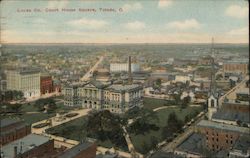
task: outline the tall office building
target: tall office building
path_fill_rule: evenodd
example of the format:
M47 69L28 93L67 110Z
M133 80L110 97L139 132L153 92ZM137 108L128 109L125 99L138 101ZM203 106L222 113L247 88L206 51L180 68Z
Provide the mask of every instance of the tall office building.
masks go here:
M25 98L30 99L28 98L39 97L40 95L40 71L33 69L17 69L15 70L9 70L6 72L7 84L7 90L13 90L22 91L23 93Z

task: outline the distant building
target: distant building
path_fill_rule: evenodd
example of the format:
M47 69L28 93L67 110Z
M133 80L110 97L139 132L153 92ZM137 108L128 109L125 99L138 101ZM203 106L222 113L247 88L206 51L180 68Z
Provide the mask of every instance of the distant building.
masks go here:
M48 94L53 92L53 84L52 77L50 76L41 76L40 80L41 84L40 82L40 86L41 92L40 90L41 95Z
M129 63L111 63L110 66L110 72L128 72L129 70ZM131 63L131 70L132 72L136 72L140 71L140 65L136 63Z
M31 129L30 125L27 124L23 121L15 119L9 118L4 118L6 119L2 119L0 123L0 131L1 136L0 141L0 145L3 145L13 141L21 138L31 133Z
M112 84L102 84L101 82L95 81L90 81L92 82L78 84L74 84L64 87L64 104L67 106L81 106L85 108L89 108L98 110L102 109L106 109L112 112L119 113L121 113L135 106L142 106L142 97L143 93L142 91L142 87L136 84L128 85L116 84L110 85Z
M8 144L3 146L1 149L1 158L32 158L34 157L39 158L46 157L51 154L54 150L54 140L51 140L50 138L43 136L34 134L30 134L30 135L24 137Z
M26 69L19 69L17 70L8 70L6 74L7 82L7 90L14 90L21 91L24 93L24 97L26 98L39 97L40 95L40 73L38 70Z
M96 70L93 74L93 77L98 81L103 82L107 82L111 80L111 78L109 70L105 69L100 69Z
M187 75L176 75L175 78L176 83L177 82L181 82L186 83L186 82L191 80L191 77Z
M248 59L246 60L241 60L227 61L223 63L223 71L224 75L226 73L235 73L248 74L249 72L249 63Z
M96 143L92 142L85 142L81 143L77 145L72 148L65 151L64 153L57 157L60 158L84 158L82 157L87 158L95 158L96 156L96 152L97 148Z

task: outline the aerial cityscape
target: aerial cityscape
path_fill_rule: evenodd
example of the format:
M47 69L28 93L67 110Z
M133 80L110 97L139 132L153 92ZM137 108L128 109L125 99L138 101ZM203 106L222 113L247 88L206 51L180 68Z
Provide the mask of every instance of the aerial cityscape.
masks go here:
M204 158L227 158L250 158L249 49L249 11L248 2L243 0L213 1L208 0L200 2L195 0L185 1L172 0L138 1L70 1L66 0L58 1L40 1L2 0L0 10L1 27L0 62L0 150L1 158Z

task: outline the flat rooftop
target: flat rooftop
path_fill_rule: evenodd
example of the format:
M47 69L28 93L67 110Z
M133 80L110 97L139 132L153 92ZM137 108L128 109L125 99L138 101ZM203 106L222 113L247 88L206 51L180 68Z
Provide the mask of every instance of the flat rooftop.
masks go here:
M216 129L229 131L242 133L247 134L249 134L250 131L249 128L241 127L227 124L215 122L214 121L202 120L196 125L199 127L205 127L212 128Z
M117 91L127 91L132 90L138 88L142 87L141 86L136 84L126 85L119 84L115 84L110 86L106 89L111 89Z
M61 158L69 158L74 157L80 153L82 151L87 149L93 145L93 143L89 142L85 142L80 144L79 144L70 149L66 150L61 156L58 157Z
M17 146L17 152L20 153L24 153L28 151L49 141L51 139L49 138L44 136L33 134L31 134L22 138L12 142L8 144L3 146L1 150L1 154L3 154L3 158L13 158L14 156L14 147ZM20 150L21 148L21 143L22 145L22 151Z
M12 124L18 123L19 122L23 122L21 120L10 118L3 118L5 119L1 119L0 122L0 127L3 128Z

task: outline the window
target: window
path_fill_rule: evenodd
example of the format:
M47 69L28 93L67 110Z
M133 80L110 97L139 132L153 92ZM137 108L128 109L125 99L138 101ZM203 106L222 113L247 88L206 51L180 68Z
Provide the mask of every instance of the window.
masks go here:
M211 100L211 106L213 109L214 105L214 100Z

